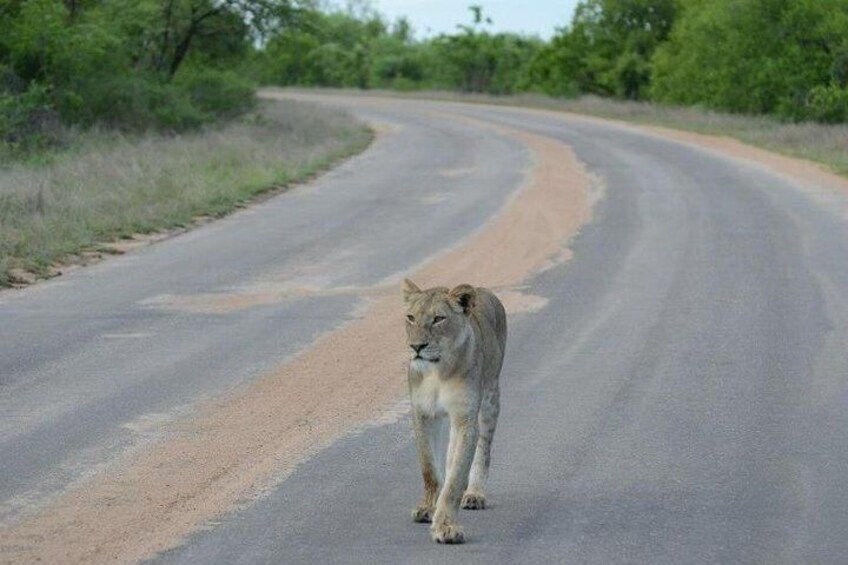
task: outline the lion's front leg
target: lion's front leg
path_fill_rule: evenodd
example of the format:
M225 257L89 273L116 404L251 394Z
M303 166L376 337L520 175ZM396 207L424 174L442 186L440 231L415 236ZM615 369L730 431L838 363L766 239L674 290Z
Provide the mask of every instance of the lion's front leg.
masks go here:
M470 473L469 484L462 500L462 508L474 510L486 508L485 485L488 475L491 459L491 446L496 427L500 409L499 400L499 391L496 385L489 393L485 395L480 408L478 420L479 431L476 449Z
M434 514L440 486L439 474L436 464L434 449L439 428L434 418L420 414L416 409L413 416L413 425L416 438L417 449L424 483L424 494L422 500L412 513L413 522L424 523L431 523Z
M464 533L457 521L457 517L462 496L467 486L470 468L472 463L478 435L477 418L467 413L460 416L452 416L450 423L451 427L450 440L448 448L448 460L450 464L446 471L445 483L437 499L435 512L431 529L433 540L440 543L463 543L465 539Z

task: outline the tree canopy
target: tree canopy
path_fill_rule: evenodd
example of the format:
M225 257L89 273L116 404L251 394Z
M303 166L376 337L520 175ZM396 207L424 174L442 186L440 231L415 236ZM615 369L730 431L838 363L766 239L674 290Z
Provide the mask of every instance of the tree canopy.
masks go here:
M791 119L809 118L836 121L848 120L848 95L845 91L848 73L848 0L688 0L683 3L682 13L669 38L658 50L654 59L655 78L652 90L653 98L659 101L686 105L697 104L718 109L750 113L772 113Z
M696 105L725 111L776 115L784 119L848 122L848 0L580 0L572 17L549 41L514 33L495 32L484 6L469 5L468 19L451 32L419 40L407 18L389 22L365 0L349 1L344 9L314 0L0 0L0 148L52 142L57 124L102 125L130 130L158 128L178 131L242 112L253 104L253 83L361 88L434 89L501 95L530 91L556 96L595 95L682 105Z

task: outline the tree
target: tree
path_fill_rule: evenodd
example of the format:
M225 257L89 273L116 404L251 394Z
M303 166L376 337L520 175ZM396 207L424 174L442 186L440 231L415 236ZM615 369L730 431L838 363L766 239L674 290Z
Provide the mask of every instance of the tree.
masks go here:
M295 25L281 28L269 38L266 50L266 68L262 74L275 84L298 84L305 85L366 88L370 86L375 44L389 37L388 27L379 15L369 9L367 4L357 3L348 6L348 10L329 13L309 12Z
M582 0L577 7L570 26L559 31L550 44L543 49L531 66L531 74L544 90L553 94L568 92L585 92L603 95L613 95L630 99L641 99L645 97L651 78L650 60L656 47L666 40L675 20L677 9L676 0Z
M848 0L687 0L680 19L666 44L657 51L653 62L655 71L652 94L658 101L682 104L699 104L718 109L750 113L774 113L790 119L802 119L826 111L820 106L830 100L840 103L839 89L844 89L843 57L848 49Z
M441 35L434 39L431 46L436 64L433 70L437 83L447 87L467 92L484 92L494 94L508 94L514 92L524 83L528 64L540 47L541 41L508 33L491 34L486 28L493 22L485 16L480 6L474 5L468 7L472 15L472 24L458 26L458 33Z
M205 39L214 38L219 46L221 41L236 42L236 50L253 40L259 40L271 29L287 25L299 15L297 6L288 0L161 0L160 5L161 10L153 28L150 59L153 69L169 78L174 76L190 51L193 43ZM207 41L207 47L217 43Z
M232 73L221 72L221 68L234 68L248 53L257 37L271 26L282 25L295 4L289 0L0 0L0 75L1 121L0 141L25 137L27 132L15 131L46 116L60 116L63 122L86 125L96 122L125 129L167 128L176 130L194 126L219 116L232 115L252 105L253 87ZM176 82L172 79L190 58L194 58L190 73ZM217 73L197 70L200 66L218 68ZM13 128L10 123L24 124Z

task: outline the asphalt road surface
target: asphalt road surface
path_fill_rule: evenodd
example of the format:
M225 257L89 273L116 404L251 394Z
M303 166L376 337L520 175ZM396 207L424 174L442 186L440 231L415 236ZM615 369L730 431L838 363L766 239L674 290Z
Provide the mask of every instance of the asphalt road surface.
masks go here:
M22 291L0 293L0 525L11 528L29 512L49 511L51 501L145 442L157 442L156 414L167 420L262 375L356 315L357 298L345 293L308 296L222 312L162 307L175 297L213 294L282 272L287 280L324 287L365 287L396 278L485 227L517 190L533 155L516 139L478 125L483 122L564 142L606 187L590 221L571 244L572 259L529 277L523 291L548 299L543 308L513 316L502 381L502 413L494 444L487 510L460 513L470 543L454 547L438 547L409 516L422 488L407 414L348 434L306 459L294 472L259 499L227 513L152 560L156 563L846 563L848 547L848 190L777 172L760 163L631 127L500 107L392 100L320 97L390 131L363 154L310 185L176 238Z

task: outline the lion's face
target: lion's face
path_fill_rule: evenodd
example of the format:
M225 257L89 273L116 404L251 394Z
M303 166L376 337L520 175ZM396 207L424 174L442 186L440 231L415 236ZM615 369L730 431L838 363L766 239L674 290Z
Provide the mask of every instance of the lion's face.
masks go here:
M406 307L406 319L407 341L411 362L419 365L444 363L452 360L456 351L468 338L471 332L469 325L469 313L474 304L475 293L474 288L468 285L461 285L451 290L441 287L421 290L407 279L404 283L404 296Z

